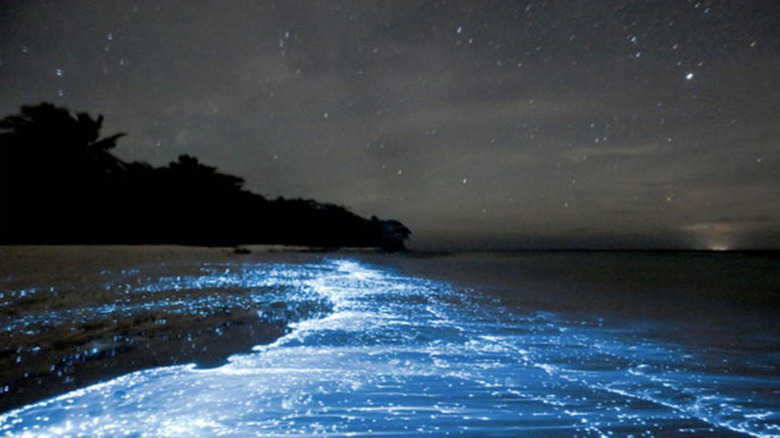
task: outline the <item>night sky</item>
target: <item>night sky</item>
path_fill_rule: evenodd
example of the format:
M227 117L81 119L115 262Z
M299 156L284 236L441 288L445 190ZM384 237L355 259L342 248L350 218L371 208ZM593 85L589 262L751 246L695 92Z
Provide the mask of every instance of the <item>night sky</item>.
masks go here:
M733 248L780 248L780 1L762 1L324 1L7 1L0 2L0 117L16 112L21 105L47 101L107 118L103 133L128 132L115 151L121 158L163 165L184 152L247 180L246 188L266 196L302 197L344 205L360 215L399 219L413 230L412 248L667 247L716 249Z

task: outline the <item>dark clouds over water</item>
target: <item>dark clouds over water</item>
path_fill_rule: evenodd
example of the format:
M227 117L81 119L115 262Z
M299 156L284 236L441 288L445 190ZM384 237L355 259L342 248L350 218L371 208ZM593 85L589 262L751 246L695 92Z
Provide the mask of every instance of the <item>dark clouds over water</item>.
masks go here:
M161 164L185 152L246 179L248 188L267 196L304 197L346 205L359 214L398 218L414 230L416 245L450 242L496 246L585 246L780 247L780 191L780 3L769 1L611 1L381 2L357 1L226 2L208 1L6 1L0 4L0 110L5 116L24 104L48 101L107 116L106 132L127 131L116 152L124 158Z

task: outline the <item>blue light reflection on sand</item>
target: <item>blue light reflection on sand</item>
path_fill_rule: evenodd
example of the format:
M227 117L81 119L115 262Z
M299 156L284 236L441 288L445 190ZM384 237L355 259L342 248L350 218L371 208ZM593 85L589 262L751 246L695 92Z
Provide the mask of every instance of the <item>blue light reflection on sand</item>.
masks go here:
M268 265L224 271L222 267L207 267L201 277L172 277L138 287L147 291L226 286L286 286L284 300L318 297L331 303L332 312L292 324L290 332L272 344L255 348L255 353L235 356L227 366L203 370L188 365L141 371L0 415L1 436L167 437L326 436L383 435L568 436L780 436L777 393L765 390L779 386L778 376L730 374L707 369L693 351L638 338L618 328L563 320L557 315L503 308L480 301L441 282L403 276L350 261L338 260L314 265Z
M145 311L162 310L165 314L206 315L217 312L224 307L235 307L247 309L257 309L277 301L300 302L322 301L321 297L307 286L307 281L319 270L284 264L243 264L226 266L218 263L205 263L198 267L202 275L182 275L174 276L144 275L144 270L137 268L124 270L116 279L98 286L114 299L111 304L54 308L24 315L4 321L0 327L0 331L11 333L22 331L32 334L39 329L62 325L65 321L98 321L105 317L109 319L113 313L136 314ZM9 300L0 304L9 308L26 297L38 297L54 294L78 294L71 284L46 287L36 287L0 293ZM144 294L151 297L144 300L123 300L122 295ZM246 292L240 295L208 293L221 290L240 290ZM295 294L288 293L290 288L295 290ZM167 295L157 300L156 295ZM176 292L175 296L171 296L171 292Z

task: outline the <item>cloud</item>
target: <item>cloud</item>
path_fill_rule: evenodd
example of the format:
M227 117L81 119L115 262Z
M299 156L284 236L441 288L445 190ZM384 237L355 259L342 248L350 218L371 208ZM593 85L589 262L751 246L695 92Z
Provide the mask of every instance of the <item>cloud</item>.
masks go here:
M732 233L739 227L731 221L729 222L705 222L697 223L681 226L680 228L685 231L697 232L714 233Z
M662 150L662 147L657 144L651 144L635 146L629 146L617 144L615 145L605 145L598 147L593 146L585 147L577 147L566 151L565 155L567 160L574 163L581 163L586 160L603 158L608 159L613 159L643 157L651 156Z

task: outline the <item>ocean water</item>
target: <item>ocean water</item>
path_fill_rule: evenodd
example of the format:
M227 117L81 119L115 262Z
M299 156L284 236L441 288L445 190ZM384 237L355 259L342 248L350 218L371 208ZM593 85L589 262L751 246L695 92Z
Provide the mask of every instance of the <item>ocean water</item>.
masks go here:
M665 321L613 319L608 311L568 312L524 304L521 300L389 267L393 264L365 262L366 257L333 255L306 261L271 262L254 259L219 260L188 267L184 275L144 276L150 264L127 268L138 281L123 286L126 294L229 288L245 291L245 305L262 320L289 319L286 333L271 344L257 346L249 353L233 355L225 365L207 369L186 365L141 370L0 414L0 437L99 437L402 436L683 437L780 437L780 363L777 350L676 342L654 328ZM780 333L754 333L765 343L776 346ZM290 309L313 309L290 318Z

